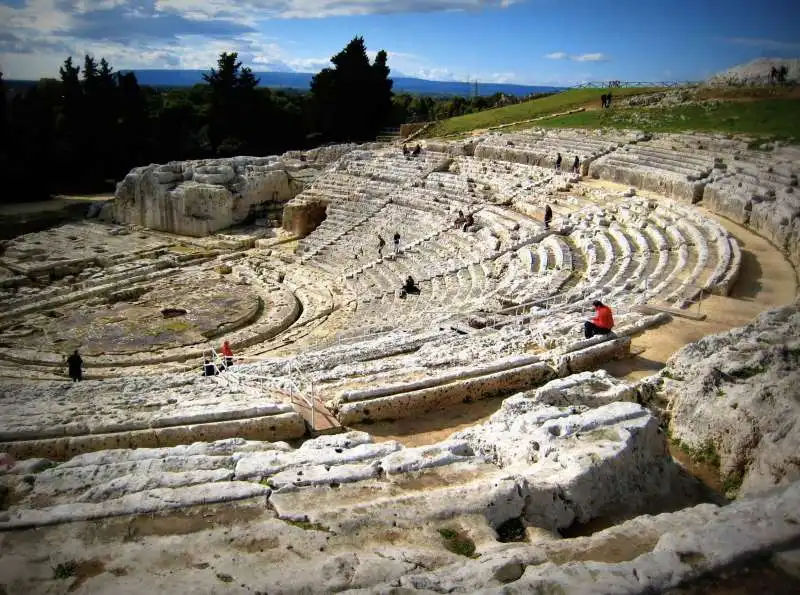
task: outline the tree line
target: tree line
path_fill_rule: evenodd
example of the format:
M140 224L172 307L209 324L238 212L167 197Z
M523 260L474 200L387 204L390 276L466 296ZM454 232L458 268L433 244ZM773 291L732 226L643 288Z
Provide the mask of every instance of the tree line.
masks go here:
M45 78L28 87L7 89L0 72L0 175L4 181L3 202L18 202L43 199L58 193L90 193L112 191L116 182L135 166L179 160L246 155L275 155L291 149L306 149L330 142L372 141L384 127L461 115L516 100L501 96L466 98L437 98L393 93L386 52L380 51L370 63L363 38L356 37L330 61L334 65L314 75L309 92L261 88L253 71L240 63L237 53L221 53L216 65L204 76L204 82L189 88L155 88L140 86L133 72L116 72L105 59L86 55L81 66L68 57L59 69L58 78Z

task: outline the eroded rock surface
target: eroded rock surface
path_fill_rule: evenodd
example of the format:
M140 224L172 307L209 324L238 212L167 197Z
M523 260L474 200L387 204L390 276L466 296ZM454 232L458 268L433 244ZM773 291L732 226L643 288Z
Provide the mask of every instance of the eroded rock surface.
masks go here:
M729 332L705 337L677 352L657 378L647 382L655 389L655 396L665 404L670 420L669 425L672 436L699 456L712 460L718 459L721 474L730 491L745 494L758 492L776 485L786 485L800 479L800 424L800 311L800 307L796 305L765 312L748 325Z

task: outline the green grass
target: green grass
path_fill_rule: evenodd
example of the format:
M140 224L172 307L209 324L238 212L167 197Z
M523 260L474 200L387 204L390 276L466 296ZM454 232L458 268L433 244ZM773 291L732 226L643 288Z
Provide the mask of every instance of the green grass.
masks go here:
M710 464L714 467L719 468L720 464L720 457L716 450L712 441L708 440L699 447L692 447L678 439L670 437L672 441L678 448L686 453L694 462Z
M449 528L445 528L437 530L444 540L445 548L450 552L467 557L473 557L475 553L476 547L474 541L464 534L457 530Z
M599 105L601 95L608 91L603 89L573 89L514 105L497 108L447 119L436 123L423 135L424 139L454 134L466 133L473 130L482 129L505 124L509 124L538 117L549 114L562 112L593 103ZM661 89L655 88L619 88L612 91L613 96L617 98L627 96L651 93Z
M321 524L307 521L303 521L287 519L280 519L288 524L307 531L317 531L321 532L332 533L331 529Z
M77 568L77 564L74 560L70 560L59 564L52 568L53 574L54 579L66 579L74 575Z
M690 130L748 134L766 138L787 139L800 139L800 99L780 98L742 102L738 101L719 101L696 105L685 105L661 108L623 108L585 112L545 120L537 124L543 127L578 128L599 128L636 129L651 132L678 132Z

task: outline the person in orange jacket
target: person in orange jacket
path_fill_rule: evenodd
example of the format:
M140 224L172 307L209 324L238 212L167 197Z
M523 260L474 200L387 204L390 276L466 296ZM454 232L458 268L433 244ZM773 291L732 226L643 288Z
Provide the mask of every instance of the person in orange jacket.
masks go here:
M224 359L224 365L226 369L232 367L233 363L233 353L229 343L226 339L223 344L221 351L222 355Z
M595 317L590 321L584 321L584 334L587 339L597 335L604 335L610 333L614 325L613 315L611 309L599 300L595 300L592 304L595 309Z

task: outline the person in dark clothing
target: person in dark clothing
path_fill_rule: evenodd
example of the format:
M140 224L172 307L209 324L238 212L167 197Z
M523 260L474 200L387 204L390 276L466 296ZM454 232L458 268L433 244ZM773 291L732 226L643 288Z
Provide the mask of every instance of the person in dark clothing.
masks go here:
M555 164L555 168L556 172L560 172L562 161L562 156L559 151L559 153L557 153L557 158Z
M602 94L601 97L601 107L604 108L606 107L607 97L607 95L606 94Z
M457 229L461 228L465 220L465 217L462 210L458 210L458 216L456 217L454 227Z
M73 353L67 359L68 373L73 382L82 381L82 367L83 361L76 348Z
M409 150L406 144L404 144L402 150L404 156L408 156L409 152Z
M204 358L203 371L203 376L212 376L217 375L217 371L215 366L208 357Z
M419 155L421 152L421 146L418 144L417 144L414 149L412 153L412 156L415 157L419 156Z
M610 108L611 107L612 99L612 95L610 92L607 94L606 103L606 107Z
M420 290L416 283L411 275L409 275L406 280L403 289L407 294L419 294Z
M382 251L385 245L385 241L382 237L382 236L378 235L378 243L377 247L378 257L382 259Z
M393 237L394 247L394 252L395 256L399 251L400 241L400 236L399 232L396 232Z
M552 221L553 213L551 206L546 204L544 216L544 221L545 229L549 229L550 222Z
M596 335L605 335L611 333L614 324L613 315L611 309L599 300L595 300L592 304L594 306L596 315L591 321L584 321L584 336L588 339Z
M572 173L577 175L580 171L580 161L578 156L576 154L574 161L573 160Z
M474 226L475 222L474 217L472 213L469 213L466 217L463 224L462 231L466 232L471 229L470 228Z

